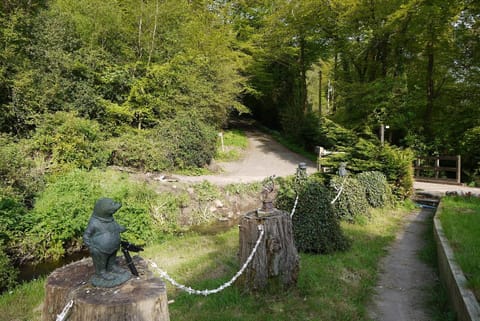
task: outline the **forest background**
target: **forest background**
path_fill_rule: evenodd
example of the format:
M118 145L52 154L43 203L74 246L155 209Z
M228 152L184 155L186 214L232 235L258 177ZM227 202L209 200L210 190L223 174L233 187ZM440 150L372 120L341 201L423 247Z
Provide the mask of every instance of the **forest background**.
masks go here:
M47 256L50 250L64 247L65 239L51 239L61 231L41 234L59 222L45 219L52 214L52 204L60 193L73 191L71 186L62 185L66 180L75 181L80 194L93 178L78 173L114 165L145 171L173 171L202 169L214 156L218 131L227 127L232 118L247 114L312 152L318 146L350 152L349 170L376 170L386 161L411 164L412 155L462 154L463 182L480 185L480 4L473 0L311 0L296 1L246 0L241 1L165 0L21 0L0 0L0 239L11 257L26 259L33 248ZM388 125L386 147L380 148L378 133L381 124ZM390 181L398 179L398 173L384 172ZM409 196L406 190L397 189L397 197ZM53 184L58 189L46 192ZM72 233L80 233L80 225Z

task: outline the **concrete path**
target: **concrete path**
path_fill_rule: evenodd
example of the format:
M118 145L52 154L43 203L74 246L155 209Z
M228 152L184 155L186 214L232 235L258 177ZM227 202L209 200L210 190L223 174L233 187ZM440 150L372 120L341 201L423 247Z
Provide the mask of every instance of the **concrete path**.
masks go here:
M444 196L448 192L456 192L471 193L476 195L480 195L480 188L476 188L457 185L443 184L432 183L424 182L414 182L414 188L416 192L425 192L433 195L440 196Z
M407 219L405 227L388 251L388 255L380 262L380 275L371 304L368 309L370 319L377 321L428 321L432 320L425 301L426 291L432 288L435 284L436 274L427 264L420 260L419 252L425 245L424 235L429 227L428 220L432 219L433 209L422 209L411 214Z

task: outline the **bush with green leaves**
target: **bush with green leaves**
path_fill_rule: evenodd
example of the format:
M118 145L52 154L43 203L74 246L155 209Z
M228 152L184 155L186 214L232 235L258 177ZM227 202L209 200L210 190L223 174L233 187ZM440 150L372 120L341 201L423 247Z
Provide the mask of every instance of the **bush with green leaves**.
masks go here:
M334 176L330 181L330 187L334 195L333 200L335 200L333 207L336 217L344 220L353 221L358 217L367 215L369 207L366 195L365 187L355 178L352 176L348 175L344 177ZM339 193L339 197L335 198Z
M112 150L108 164L124 167L129 167L145 171L162 171L170 167L166 157L164 148L165 142L162 138L158 136L155 130L147 129L149 130L130 130L126 132L118 137L113 138L108 141L108 145Z
M380 162L382 165L379 170L384 173L388 181L392 187L392 191L397 200L404 200L411 196L413 191L413 165L414 155L412 151L408 149L401 149L390 145L386 145L381 150L378 157Z
M354 132L339 125L325 117L319 117L317 113L311 112L304 117L301 126L296 125L301 131L301 139L305 146L312 148L314 146L321 146L327 149L332 149L337 150L355 145L358 139Z
M12 288L16 283L18 272L14 267L8 255L6 254L4 246L0 239L0 292L7 289Z
M330 253L345 250L349 248L350 242L344 235L340 225L339 221L335 216L333 209L330 203L331 193L319 179L309 179L301 185L295 183L293 178L279 180L280 186L276 200L276 207L290 213L293 207L297 191L299 196L297 206L293 216L293 228L295 243L298 250L302 252L321 253Z
M386 144L382 146L371 141L360 138L356 145L345 150L345 153L339 154L327 157L322 160L322 165L327 165L335 169L338 168L339 162L347 162L347 169L354 173L358 173L366 171L377 171L381 172L385 175L394 195L396 199L403 200L407 198L411 195L413 188L413 168L412 166L414 157L413 152L409 149L402 149Z
M210 162L214 156L216 151L216 145L217 133L213 127L201 121L192 114L180 113L175 118L161 123L158 130L158 139L164 143L165 156L172 168L186 169L204 166Z
M23 239L23 257L36 260L57 259L63 256L67 250L78 250L82 244L82 236L92 212L96 200L101 197L108 197L118 200L123 204L121 209L115 215L116 220L121 224L127 227L127 231L121 235L133 243L146 243L153 240L156 235L150 208L157 203L157 194L146 185L129 181L126 176L112 171L103 172L96 170L88 172L77 169L55 178L38 197L34 208L29 214L32 226Z
M104 144L104 134L100 126L97 122L76 116L75 114L66 112L58 112L52 115L46 115L43 122L38 127L33 137L33 150L44 154L46 158L50 160L51 164L56 168L60 167L90 169L94 167L103 167L106 165L110 152Z
M22 238L24 233L31 227L31 222L27 214L27 210L23 203L14 198L4 195L0 195L0 242L10 248L15 248ZM0 188L0 194L2 191Z
M386 206L390 204L392 200L393 196L389 185L384 174L380 172L376 171L369 171L365 172L359 173L356 177L359 183L364 186L368 203L372 207L377 208Z
M474 186L480 186L480 126L476 126L466 131L461 141L462 163L463 171L466 175L467 180Z
M27 205L31 205L34 197L35 193L41 189L43 185L43 176L40 170L36 167L34 162L28 154L28 145L23 141L17 142L10 136L0 134L0 188L2 195L20 199Z

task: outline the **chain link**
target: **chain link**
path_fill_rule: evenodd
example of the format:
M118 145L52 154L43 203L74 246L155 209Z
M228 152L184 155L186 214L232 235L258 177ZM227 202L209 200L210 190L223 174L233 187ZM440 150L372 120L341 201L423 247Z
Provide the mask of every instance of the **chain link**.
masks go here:
M64 321L68 318L69 314L70 311L74 304L74 301L72 300L70 300L63 309L61 313L57 315L56 320L57 321Z
M345 182L347 178L347 176L344 176L344 178L341 184L340 189L337 189L334 185L334 187L338 192L336 196L331 202L331 204L334 204L340 196L343 191Z
M161 275L159 276L169 281L173 285L179 289L184 291L190 294L202 295L206 296L212 294L220 292L234 283L238 277L242 274L253 258L262 239L264 235L264 230L263 225L259 225L258 228L260 232L259 236L253 249L249 256L241 268L234 276L231 280L225 283L219 287L215 289L211 290L206 289L204 290L199 290L193 289L177 282L172 278L168 274L168 273L160 269L154 261L148 260L148 263Z

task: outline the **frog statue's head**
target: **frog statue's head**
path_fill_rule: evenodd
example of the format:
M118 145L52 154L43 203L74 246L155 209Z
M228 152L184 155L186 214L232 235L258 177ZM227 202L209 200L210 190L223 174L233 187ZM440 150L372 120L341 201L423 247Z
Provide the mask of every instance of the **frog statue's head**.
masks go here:
M93 215L97 217L104 218L111 218L116 211L121 208L122 204L119 202L114 201L113 199L107 198L100 198L95 204L93 212Z

